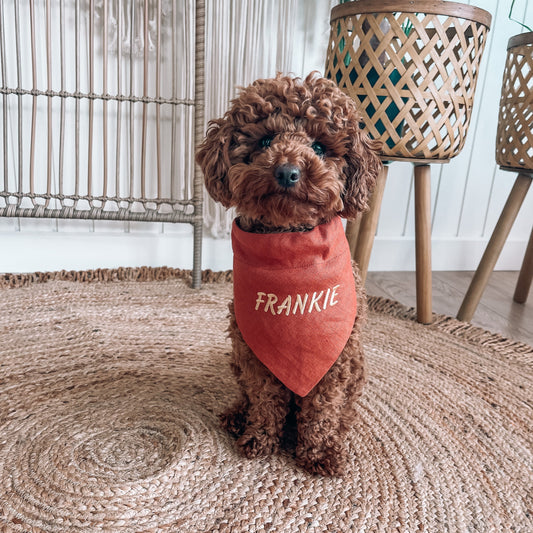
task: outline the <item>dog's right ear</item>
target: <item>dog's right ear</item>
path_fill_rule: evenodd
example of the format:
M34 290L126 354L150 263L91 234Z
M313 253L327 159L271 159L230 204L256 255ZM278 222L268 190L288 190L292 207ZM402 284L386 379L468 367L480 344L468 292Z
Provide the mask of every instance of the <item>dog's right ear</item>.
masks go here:
M232 196L229 188L228 179L228 170L231 165L229 154L229 150L233 129L224 118L210 121L206 136L204 140L198 148L196 155L196 161L203 171L205 184L207 190L213 199L228 208L232 206Z

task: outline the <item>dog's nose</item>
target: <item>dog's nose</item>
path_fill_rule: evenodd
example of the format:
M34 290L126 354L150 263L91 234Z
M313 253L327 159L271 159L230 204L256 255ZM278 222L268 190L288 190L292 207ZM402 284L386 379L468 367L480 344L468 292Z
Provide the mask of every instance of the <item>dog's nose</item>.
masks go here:
M294 186L299 181L301 173L299 168L293 165L289 164L283 164L276 168L274 175L279 185L285 188L290 188Z

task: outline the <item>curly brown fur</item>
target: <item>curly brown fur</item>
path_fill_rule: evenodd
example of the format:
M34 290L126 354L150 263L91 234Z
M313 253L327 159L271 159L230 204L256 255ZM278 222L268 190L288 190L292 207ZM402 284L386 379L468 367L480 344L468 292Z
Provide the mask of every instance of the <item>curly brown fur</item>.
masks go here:
M242 230L260 233L308 230L337 216L352 218L365 209L381 165L377 152L381 145L370 139L360 128L361 119L353 101L338 89L333 82L312 74L304 80L278 75L275 79L259 80L241 91L223 118L211 121L205 139L197 152L197 161L204 172L206 188L213 198L227 207L235 206ZM236 405L222 417L224 426L234 435L241 450L249 458L273 453L290 440L291 430L287 425L296 423L295 453L297 462L310 472L328 475L342 475L348 455L346 436L356 417L355 403L362 391L365 378L364 358L361 340L361 330L366 314L365 294L355 266L354 272L358 302L358 312L349 341L334 365L306 397L299 397L286 388L255 356L243 339L230 303L230 336L233 344L232 367L242 394ZM279 179L279 169L288 166L298 169L297 179L289 185Z
M227 207L236 206L243 229L257 231L265 226L270 231L315 227L338 214L347 218L355 218L357 214L367 208L367 200L381 166L375 151L380 145L368 137L360 128L361 119L353 101L338 89L331 81L311 75L303 81L287 77L256 81L242 91L223 118L211 121L206 138L198 150L197 159L204 173L206 188L213 198ZM285 164L291 164L301 168L302 178L295 187L288 189L281 188L273 178L273 170ZM321 143L326 149L324 157L317 156L312 147L315 142ZM260 142L267 137L272 137L269 148L261 148Z

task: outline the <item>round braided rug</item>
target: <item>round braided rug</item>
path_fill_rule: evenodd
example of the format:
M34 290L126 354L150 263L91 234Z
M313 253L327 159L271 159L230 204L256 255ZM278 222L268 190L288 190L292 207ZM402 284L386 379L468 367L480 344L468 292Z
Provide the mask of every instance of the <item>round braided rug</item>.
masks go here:
M229 368L226 308L232 292L230 281L207 283L197 292L178 276L160 275L147 282L129 281L140 276L108 276L116 281L83 283L77 281L0 279L0 356L0 532L34 532L310 532L392 531L409 532L471 532L533 531L532 348L490 334L447 317L438 317L431 327L416 324L413 312L393 302L371 298L365 341L370 379L359 403L360 419L350 435L351 462L343 480L311 476L297 467L289 453L252 461L239 456L232 439L220 429L217 416L236 398L236 385Z

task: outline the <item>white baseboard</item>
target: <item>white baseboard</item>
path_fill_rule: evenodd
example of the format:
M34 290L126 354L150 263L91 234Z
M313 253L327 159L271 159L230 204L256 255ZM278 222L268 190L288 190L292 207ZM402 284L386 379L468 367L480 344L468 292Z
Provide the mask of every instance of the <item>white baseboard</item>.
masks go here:
M184 231L175 234L137 233L75 233L41 232L0 232L0 272L26 272L107 268L149 266L167 266L177 268L192 268L192 237L188 227ZM451 239L434 239L432 241L432 269L436 271L475 270L487 244L485 240L457 238ZM414 240L410 238L378 238L375 241L369 269L373 271L415 271L415 249ZM232 254L229 240L204 237L202 267L217 271L230 269L232 265ZM507 242L496 266L496 270L518 270L521 265L527 242L511 240Z
M487 245L488 241L483 239L447 238L441 239L433 238L431 243L432 249L432 271L472 271L476 270ZM415 250L415 243L413 238L397 238L391 239L376 237L369 266L369 271L415 271L416 267ZM494 270L519 270L526 250L527 240L508 240L504 247Z

